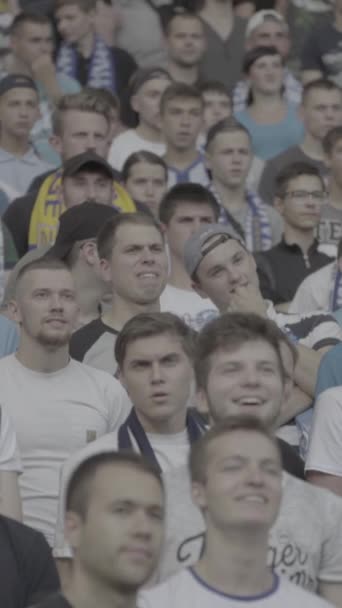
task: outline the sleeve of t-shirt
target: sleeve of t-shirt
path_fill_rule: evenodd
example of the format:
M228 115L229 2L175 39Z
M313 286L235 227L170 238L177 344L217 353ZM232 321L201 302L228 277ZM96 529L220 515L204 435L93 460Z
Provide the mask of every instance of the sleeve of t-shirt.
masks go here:
M0 471L12 471L20 473L22 470L19 452L15 430L12 421L6 408L2 404L0 412L1 416L0 423Z
M317 70L322 71L322 65L320 55L320 49L318 32L314 29L307 37L302 49L301 56L301 66L302 70Z
M125 421L130 412L132 405L127 393L118 380L103 371L104 376L106 377L105 394L106 403L108 404L108 432L117 430L121 424Z
M315 404L309 444L306 462L305 466L305 470L314 470L333 475L342 476L342 399L338 397L337 389L333 388L325 391L320 395Z
M333 348L323 356L318 371L315 392L316 399L324 390L342 385L342 369L341 365L342 349L342 345L340 344Z

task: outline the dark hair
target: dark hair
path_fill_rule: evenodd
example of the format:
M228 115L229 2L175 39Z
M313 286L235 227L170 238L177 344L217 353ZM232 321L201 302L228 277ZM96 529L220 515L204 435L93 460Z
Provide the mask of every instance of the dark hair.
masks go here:
M276 449L281 459L281 454L278 442L272 431L257 417L244 415L240 416L234 416L228 417L221 422L217 423L197 440L191 446L189 458L189 464L190 474L192 482L205 483L207 479L208 453L208 448L211 443L226 435L241 431L251 433L257 433L263 436L271 442Z
M200 91L194 86L183 83L177 82L171 84L167 87L162 96L160 102L160 111L162 115L168 103L176 99L182 98L183 99L192 99L199 100L203 109L203 99Z
M221 81L217 80L208 80L204 81L198 85L198 89L202 95L205 93L209 92L213 92L218 93L225 96L231 101L231 95L228 90L226 86Z
M136 152L132 153L126 160L122 168L121 173L121 177L124 184L130 176L131 169L137 164L144 162L153 165L157 165L161 167L164 171L165 175L165 181L167 181L168 175L168 171L167 166L163 158L149 151L145 150L143 150Z
M292 353L292 345L287 338L274 322L253 313L226 313L206 324L199 334L197 342L194 366L197 384L199 388L206 388L211 365L210 360L212 355L218 351L232 351L249 342L254 342L259 340L267 343L273 348L277 356L280 373L284 383L286 374L282 360L280 350L280 341L287 341Z
M172 187L164 196L160 204L159 211L159 219L163 224L168 225L175 213L178 207L183 205L183 203L192 203L198 205L206 205L210 206L215 218L215 222L217 221L220 213L220 208L213 194L208 189L201 185L196 183L180 183Z
M39 25L49 25L52 29L52 23L48 16L38 12L34 11L20 11L14 18L9 29L10 35L16 35L21 27L27 23L31 23Z
M126 323L118 335L115 344L115 357L118 364L119 368L123 367L128 345L137 340L166 334L171 335L180 339L184 352L190 359L194 358L195 347L197 334L178 316L168 312L158 312L154 313L142 313L135 316Z
M243 72L248 75L250 69L256 61L265 56L278 56L282 59L280 54L276 47L270 46L259 46L252 49L248 50L245 54L243 62Z
M86 516L92 493L92 485L97 473L100 468L112 465L123 466L130 466L140 472L151 475L159 484L163 491L163 483L158 470L140 454L129 451L119 451L103 452L89 457L80 464L73 473L67 485L66 492L66 511L71 511L77 513L83 520Z
M33 261L24 266L19 272L17 276L16 283L16 288L26 274L32 271L41 270L49 270L53 271L58 270L65 270L68 272L70 272L66 264L60 259L50 256L48 251L42 258Z
M328 92L331 91L338 91L341 95L341 88L336 84L330 80L323 78L319 78L305 84L303 88L302 99L302 103L305 104L305 101L312 91L317 90L323 90Z
M54 12L65 6L72 6L74 5L78 7L82 12L87 13L93 11L91 10L95 10L96 6L97 0L55 0L54 5Z
M97 238L97 247L100 258L110 260L115 243L115 237L120 227L126 225L146 226L153 227L158 231L162 238L163 242L165 241L164 233L160 224L153 216L142 212L135 213L121 213L106 222L99 232Z
M203 24L201 19L195 12L182 9L173 10L163 24L164 26L164 33L166 37L169 35L171 29L172 23L176 18L182 18L190 20L195 20L199 22L203 31Z
M335 127L328 131L328 132L325 136L322 142L323 149L324 151L327 155L331 155L335 146L342 138L342 126L340 125Z
M277 175L275 181L275 195L281 198L284 196L288 188L289 182L297 178L302 176L315 177L319 179L321 183L323 189L325 192L325 186L324 181L317 167L307 162L303 161L298 161L284 167Z
M208 131L205 146L206 151L217 136L223 133L234 133L240 131L246 134L246 135L251 143L251 139L249 131L240 123L233 117L223 119L212 126Z

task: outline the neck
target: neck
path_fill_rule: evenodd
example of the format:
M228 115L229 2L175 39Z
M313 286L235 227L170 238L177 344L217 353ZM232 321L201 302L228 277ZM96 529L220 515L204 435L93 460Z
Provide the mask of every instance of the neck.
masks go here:
M44 373L50 373L59 371L68 365L69 359L69 346L68 344L58 347L50 348L44 345L42 345L33 340L22 331L21 332L20 344L16 356L20 363L25 367L33 371Z
M105 586L102 579L100 581L96 580L90 575L88 571L85 574L76 559L74 560L72 576L72 580L68 585L65 595L66 598L73 608L92 608L95 606L101 606L101 608L136 608L136 592L126 593L121 593L112 586Z
M209 524L207 530L205 550L204 554L195 567L195 571L206 582L217 590L230 595L242 596L257 595L272 589L273 575L267 566L268 534L267 530L257 531L240 527L226 531L213 529Z
M28 138L28 134L22 137L16 137L9 134L2 130L0 133L0 147L9 153L19 157L22 156L29 150L30 146Z
M139 136L148 141L159 143L163 143L163 135L158 125L152 126L145 123L139 123L136 129L136 132Z
M240 210L242 207L246 206L245 185L244 183L236 187L231 187L228 185L214 180L213 181L214 188L217 192L219 196L221 205L228 210L232 212Z
M314 231L315 230L311 229L307 231L300 230L295 227L285 224L284 229L284 234L285 242L290 245L295 244L299 246L303 253L303 254L307 254L308 251L314 240Z
M315 160L324 162L324 154L321 140L315 139L310 133L306 133L303 141L300 146L303 152L309 157Z
M280 92L277 92L270 94L263 93L262 91L253 91L253 99L252 106L255 108L261 109L266 116L266 113L274 108L278 108L280 103L284 106L284 101ZM265 105L267 109L265 111Z
M339 184L333 176L331 174L329 181L329 204L334 207L340 209L342 208L342 184Z
M180 82L191 85L195 85L199 78L199 65L191 66L183 66L170 61L167 67L167 70L175 82Z
M171 256L170 264L171 268L170 275L169 273L168 283L173 286L178 288L187 290L192 291L191 279L186 271L182 260L177 257L170 252Z
M185 169L195 162L199 154L195 146L189 149L183 150L179 150L167 144L167 150L164 159L166 164L170 166L180 170Z
M180 433L185 430L186 426L186 404L184 404L184 408L179 412L178 412L171 418L159 420L149 419L147 418L135 408L136 414L145 432L150 434L169 435Z
M159 297L156 301L144 304L140 304L133 302L129 302L120 298L121 297L114 293L113 296L111 309L102 316L103 322L114 329L120 331L127 321L140 313L153 312L159 312L160 308Z
M86 59L90 58L93 52L95 39L95 36L93 32L94 31L90 31L82 37L76 44L77 49L79 53L82 57Z

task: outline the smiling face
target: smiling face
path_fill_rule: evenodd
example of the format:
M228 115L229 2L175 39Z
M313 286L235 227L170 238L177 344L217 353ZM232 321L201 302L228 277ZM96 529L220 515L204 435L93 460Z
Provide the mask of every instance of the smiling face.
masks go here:
M279 452L273 442L265 436L255 431L238 430L214 439L207 447L207 456L206 479L204 483L193 483L193 497L196 504L203 511L209 533L213 528L223 534L227 531L240 529L244 531L251 529L261 529L267 531L274 522L277 516L281 499L281 486L282 468Z

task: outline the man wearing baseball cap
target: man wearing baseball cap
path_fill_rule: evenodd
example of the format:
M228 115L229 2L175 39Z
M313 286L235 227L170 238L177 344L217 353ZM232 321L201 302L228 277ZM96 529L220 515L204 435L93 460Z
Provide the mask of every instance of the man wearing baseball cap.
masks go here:
M138 117L138 123L136 129L130 129L115 138L109 152L109 162L116 169L120 171L127 158L134 152L145 150L152 152L160 156L165 154L165 145L161 129L161 122L159 109L161 96L165 90L171 83L171 78L167 71L161 68L151 68L139 69L132 78L130 82L130 103L131 107Z
M245 37L245 46L246 50L250 50L260 46L270 46L275 47L281 56L284 62L288 60L291 44L288 24L282 15L278 12L274 10L260 10L253 15L249 20L247 25ZM287 67L284 71L284 97L287 102L298 105L301 101L302 93L302 85ZM246 107L250 89L247 80L241 80L236 84L233 94L233 105L235 113L244 110Z
M297 345L299 357L294 372L295 390L282 415L282 422L287 422L309 406L314 395L316 377L321 356L342 339L342 333L336 321L328 314L309 313L302 315L292 315L276 312L271 302L263 299L259 287L254 257L246 248L240 236L235 233L229 225L211 224L205 226L193 235L185 244L184 255L185 268L192 279L194 289L203 297L209 297L221 312L254 312L275 322Z
M39 116L39 101L37 88L31 77L21 74L12 74L0 79L0 183L5 186L6 191L10 190L18 196L23 195L27 190L32 180L38 175L48 170L50 166L39 157L30 142L30 133Z

